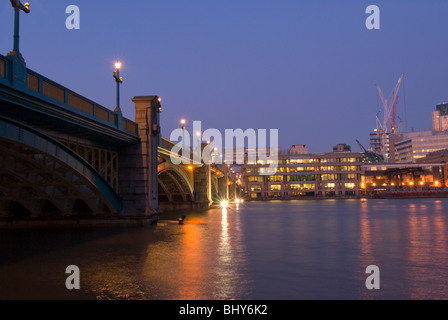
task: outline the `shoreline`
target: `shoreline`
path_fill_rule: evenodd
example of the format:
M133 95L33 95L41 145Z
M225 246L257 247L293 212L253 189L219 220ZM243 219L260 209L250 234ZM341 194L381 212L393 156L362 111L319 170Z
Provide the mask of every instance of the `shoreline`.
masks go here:
M155 225L160 219L159 214L152 214L154 215L141 217L136 216L134 217L109 217L101 219L102 218L73 218L59 219L39 218L17 219L7 219L9 218L0 219L0 229L9 229L32 228L58 228L65 227L69 228L86 227L111 227L116 226L129 227L137 227Z
M388 191L384 192L352 196L315 196L291 198L273 198L251 199L246 199L244 200L250 202L267 201L295 201L318 200L347 200L354 199L352 200L371 199L412 199L435 198L448 198L448 190L434 191L422 191Z
M211 204L210 207L200 209L196 208L179 208L168 210L161 210L149 216L119 216L98 218L94 217L78 217L56 218L54 219L42 217L30 218L0 218L0 230L5 229L14 229L65 228L96 227L139 227L155 225L160 221L164 220L168 217L177 218L177 214L194 211L206 211L220 207L216 204Z

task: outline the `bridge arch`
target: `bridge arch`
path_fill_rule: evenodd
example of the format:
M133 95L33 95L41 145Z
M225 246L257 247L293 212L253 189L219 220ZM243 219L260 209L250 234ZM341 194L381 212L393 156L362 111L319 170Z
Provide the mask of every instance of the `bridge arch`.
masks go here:
M165 162L160 163L158 167L159 198L159 202L168 202L173 203L184 202L192 202L195 200L194 193L194 187L193 182L190 176L184 171L182 167L173 164L167 161L163 161Z
M96 170L81 157L61 143L38 131L25 125L4 117L0 117L0 216L12 218L18 216L31 217L58 216L62 217L75 216L114 215L120 211L120 202L117 195L113 189Z

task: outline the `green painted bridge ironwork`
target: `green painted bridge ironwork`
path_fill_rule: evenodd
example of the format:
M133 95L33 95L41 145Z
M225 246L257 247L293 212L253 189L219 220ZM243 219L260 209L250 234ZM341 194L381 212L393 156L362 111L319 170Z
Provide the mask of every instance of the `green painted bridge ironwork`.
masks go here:
M120 211L120 200L114 190L96 170L80 156L56 140L32 128L7 118L0 117L0 179L2 187L0 191L0 200L13 199L36 216L42 215L42 202L47 201L60 210L59 215L72 215L77 199L83 200L85 204L92 214L103 213L115 214ZM24 187L19 193L15 192L17 186ZM72 189L67 192L67 187Z
M176 165L171 162L172 156L180 157L184 164L192 159L184 159L180 154L174 155L171 150L174 144L161 136L159 115L161 111L160 100L157 96L141 96L133 98L136 108L136 120L132 121L122 116L122 112L112 111L26 67L24 60L20 54L12 52L6 56L0 56L0 217L15 217L22 212L24 216L39 217L54 215L58 217L87 215L92 216L140 215L147 216L157 215L159 211L159 197L169 200L170 205L209 207L212 199L228 198L226 166L207 165L203 163L192 165Z

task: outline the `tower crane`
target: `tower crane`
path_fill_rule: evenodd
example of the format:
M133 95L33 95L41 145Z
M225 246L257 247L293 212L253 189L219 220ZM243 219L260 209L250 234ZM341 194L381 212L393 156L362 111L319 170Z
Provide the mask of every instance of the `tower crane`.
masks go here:
M379 137L381 146L381 153L386 160L387 156L387 135L390 133L394 133L398 131L396 124L397 114L398 96L398 92L402 82L404 75L402 74L399 78L397 83L391 95L392 96L390 100L387 100L384 96L381 89L377 83L376 87L382 102L384 108L383 121L381 122L377 114L376 118L377 122L377 126L376 131ZM401 125L401 119L400 122Z
M399 78L397 83L392 93L392 98L389 102L384 96L381 89L378 84L376 86L382 102L384 107L384 119L381 125L381 129L388 131L387 124L390 124L389 128L389 132L392 133L396 132L397 104L398 106L398 92L404 75L402 74Z

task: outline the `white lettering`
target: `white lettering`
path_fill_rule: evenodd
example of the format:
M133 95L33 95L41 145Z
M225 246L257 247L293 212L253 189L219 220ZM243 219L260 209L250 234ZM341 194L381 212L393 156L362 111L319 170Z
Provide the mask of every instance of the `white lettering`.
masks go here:
M66 22L66 28L69 30L76 29L80 29L80 11L78 6L74 5L68 5L66 9L66 14L70 14L71 15L67 17Z

